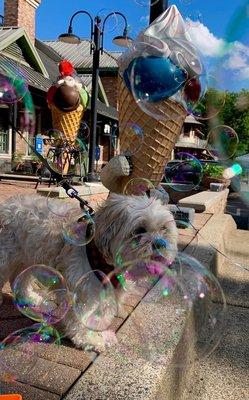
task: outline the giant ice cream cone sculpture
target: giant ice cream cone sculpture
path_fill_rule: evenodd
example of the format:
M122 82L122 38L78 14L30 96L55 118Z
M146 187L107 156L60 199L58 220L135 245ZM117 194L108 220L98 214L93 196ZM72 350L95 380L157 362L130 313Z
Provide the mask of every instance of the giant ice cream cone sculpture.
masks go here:
M52 119L53 129L54 129L60 132L60 139L57 145L61 145L66 142L69 145L73 146L75 143L82 119L89 100L89 96L87 90L75 76L75 71L72 65L69 61L64 60L59 65L60 76L55 84L50 87L47 96L47 102L52 114ZM67 153L61 155L64 160L63 165L63 173L66 174L69 167Z
M156 186L161 183L164 172L165 166L171 157L172 151L179 136L186 116L186 111L182 105L169 99L162 101L157 106L168 116L163 120L158 120L146 114L142 111L120 77L119 84L119 113L120 135L120 150L121 154L129 154L129 148L132 148L132 142L136 141L136 136L131 134L131 128L130 121L136 121L136 123L141 129L143 133L143 139L140 148L131 156L133 168L130 176L124 178L122 182L122 186L126 184L130 179L142 177L151 181Z
M121 157L109 163L101 172L101 181L109 190L122 193L127 183L134 178L143 178L151 181L155 187L161 183L163 177L165 166L170 159L173 150L181 131L187 113L183 93L186 82L191 78L201 73L202 67L195 50L186 32L184 21L176 7L172 6L160 16L144 31L139 35L132 48L119 58L120 74L118 87L119 93L118 99L120 151ZM137 137L132 130L132 125L138 126L143 137L140 144L135 151ZM125 160L124 156L128 156L129 162L132 166L127 174L128 165ZM126 174L118 175L118 171L126 171ZM111 166L115 161L115 169Z

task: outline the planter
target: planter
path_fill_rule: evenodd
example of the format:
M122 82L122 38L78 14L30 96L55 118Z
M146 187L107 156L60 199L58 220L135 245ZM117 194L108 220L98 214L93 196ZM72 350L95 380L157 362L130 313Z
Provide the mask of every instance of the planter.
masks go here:
M218 178L210 176L205 176L204 174L202 181L203 186L208 189L210 188L210 183L219 183L223 184L223 188L225 189L228 188L232 180L223 178Z

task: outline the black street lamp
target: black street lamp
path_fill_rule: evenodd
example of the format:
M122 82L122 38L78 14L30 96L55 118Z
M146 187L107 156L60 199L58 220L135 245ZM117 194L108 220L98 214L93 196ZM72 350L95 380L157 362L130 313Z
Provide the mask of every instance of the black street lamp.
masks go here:
M121 12L113 12L107 15L103 21L101 26L101 19L98 15L93 18L87 11L81 10L75 13L71 18L69 24L68 32L60 35L58 40L68 43L75 44L79 44L81 40L78 36L74 35L72 26L74 18L79 14L86 14L90 18L91 24L91 36L90 54L93 54L92 75L91 111L90 141L89 154L89 160L88 181L96 181L96 176L94 171L95 163L96 137L97 117L97 109L96 105L98 94L99 63L100 59L100 54L103 54L103 47L105 23L109 17L118 15L122 17L125 25L123 35L114 37L113 43L119 46L128 47L132 40L132 39L128 37L128 26L126 17Z
M151 0L150 11L150 23L152 22L162 13L168 8L168 0Z

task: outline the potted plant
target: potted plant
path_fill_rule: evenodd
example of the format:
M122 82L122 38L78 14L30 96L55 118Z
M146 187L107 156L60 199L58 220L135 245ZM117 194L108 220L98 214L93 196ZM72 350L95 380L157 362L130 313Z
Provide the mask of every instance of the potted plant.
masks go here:
M224 174L225 167L221 166L222 165L209 164L205 164L203 170L203 176L202 183L204 187L209 189L210 187L210 183L221 183L223 184L223 188L228 188L231 182L231 180L223 177L223 172Z

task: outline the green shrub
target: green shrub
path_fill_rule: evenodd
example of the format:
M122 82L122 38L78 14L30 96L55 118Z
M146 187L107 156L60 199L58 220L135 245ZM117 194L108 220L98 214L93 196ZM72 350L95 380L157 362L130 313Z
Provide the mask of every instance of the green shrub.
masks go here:
M216 178L221 178L223 177L223 173L225 169L224 167L219 165L205 164L203 170L203 174L206 176L208 176Z

